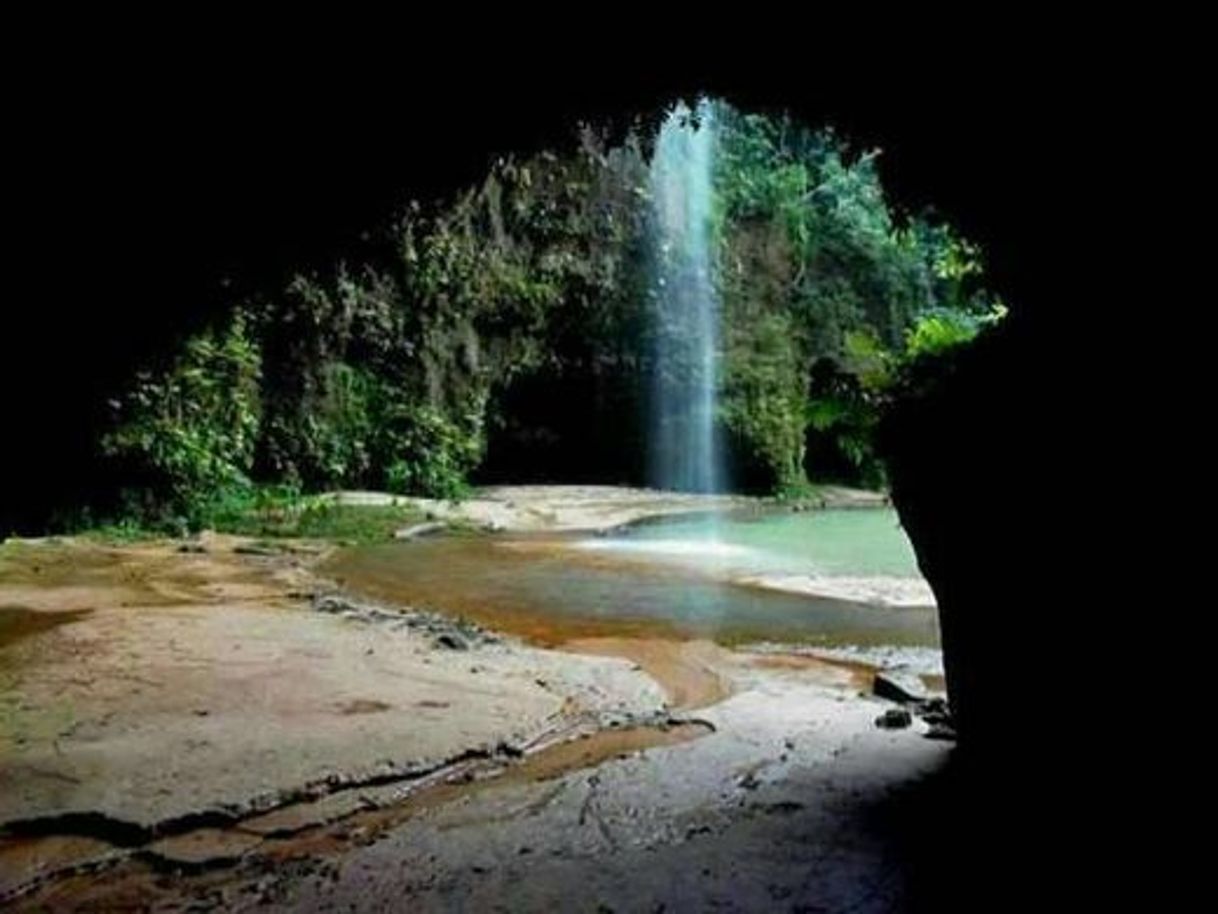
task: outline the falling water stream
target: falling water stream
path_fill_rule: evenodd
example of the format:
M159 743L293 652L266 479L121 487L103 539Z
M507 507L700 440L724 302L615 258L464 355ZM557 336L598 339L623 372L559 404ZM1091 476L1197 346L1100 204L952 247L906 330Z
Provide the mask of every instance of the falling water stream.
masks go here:
M655 276L653 290L654 371L650 467L652 485L657 488L699 492L718 492L724 485L720 444L715 419L719 310L713 270L711 218L715 134L714 109L704 100L693 111L682 105L669 114L657 137L650 173L655 222L652 237Z
M440 538L423 543L378 545L345 551L329 568L343 583L385 598L451 610L549 642L586 634L663 632L738 640L753 638L848 644L935 645L939 636L932 601L880 609L869 599L775 591L753 586L759 575L852 576L920 582L912 552L892 510L768 516L746 520L718 515L637 528L614 536ZM714 105L706 101L673 109L659 131L650 168L652 275L649 303L652 327L649 463L651 485L658 489L709 493L729 490L715 414L719 364L720 309L715 277L713 193L716 129Z

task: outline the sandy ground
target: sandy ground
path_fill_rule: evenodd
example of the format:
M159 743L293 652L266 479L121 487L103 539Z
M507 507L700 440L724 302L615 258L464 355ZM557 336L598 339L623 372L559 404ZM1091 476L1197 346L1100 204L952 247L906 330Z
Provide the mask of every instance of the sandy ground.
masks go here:
M241 539L210 535L199 552L181 551L175 542L108 547L81 541L21 542L0 547L0 902L27 909L346 909L585 910L822 909L901 910L905 896L888 848L868 833L863 820L870 803L935 771L948 751L917 718L907 729L878 729L873 722L890 705L870 696L869 658L800 656L769 644L757 652L731 651L709 642L645 636L578 638L546 651L455 621L333 594L312 570L327 552L320 544L286 543L276 556L240 554ZM565 508L539 488L540 497L506 504L555 507L549 523L615 525L644 508L628 494Z
M377 492L339 492L329 496L339 503L373 505L412 504L438 520L461 521L496 530L521 532L542 531L605 531L646 518L756 507L764 502L760 499L734 495L710 495L613 486L523 485L481 488L472 497L460 502L408 498ZM820 489L815 500L821 507L878 507L887 503L884 494L831 486Z
M903 578L888 576L821 576L786 574L769 574L734 578L734 583L785 592L847 600L887 607L932 607L937 605L929 583L920 578Z

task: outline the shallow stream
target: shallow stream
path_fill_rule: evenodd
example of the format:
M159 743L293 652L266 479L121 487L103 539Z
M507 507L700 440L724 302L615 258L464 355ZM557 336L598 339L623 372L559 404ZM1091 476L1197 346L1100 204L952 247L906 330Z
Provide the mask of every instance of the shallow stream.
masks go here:
M937 617L933 605L895 607L756 587L757 577L782 576L918 579L914 553L893 511L884 508L687 518L644 523L608 536L576 535L445 536L349 548L331 559L323 570L347 589L397 603L453 613L548 644L599 635L707 637L726 643L766 640L829 645L938 645Z

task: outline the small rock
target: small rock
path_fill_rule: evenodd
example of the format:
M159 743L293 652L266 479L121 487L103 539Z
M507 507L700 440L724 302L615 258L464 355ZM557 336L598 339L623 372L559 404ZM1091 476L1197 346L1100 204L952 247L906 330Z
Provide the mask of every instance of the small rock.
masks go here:
M465 640L453 633L449 632L441 633L434 641L433 645L438 648L453 650L464 651L470 649Z
M942 723L932 724L924 736L928 739L950 741L955 741L957 737L956 731L950 725Z
M498 742L495 748L496 754L501 754L510 758L518 758L523 757L524 753L520 748L502 740Z
M951 715L943 712L928 712L919 714L928 725L942 725L951 726L953 722Z
M948 704L944 698L936 696L920 703L918 710L919 714L925 717L932 715L938 715L949 716L949 711Z
M947 703L942 697L934 697L918 705L916 712L929 726L931 731L926 734L928 738L937 739L955 739L954 721Z
M912 722L912 717L909 711L903 708L889 708L881 715L875 719L875 726L884 729L902 729L910 726Z
M760 807L765 813L787 815L792 814L800 811L805 808L802 802L785 800L764 805Z
M331 595L322 595L314 598L313 607L315 611L327 613L337 613L346 609L345 601L343 601L339 598Z
M876 696L902 703L918 703L927 701L930 696L921 680L915 675L893 670L886 670L876 674L873 686L873 691Z

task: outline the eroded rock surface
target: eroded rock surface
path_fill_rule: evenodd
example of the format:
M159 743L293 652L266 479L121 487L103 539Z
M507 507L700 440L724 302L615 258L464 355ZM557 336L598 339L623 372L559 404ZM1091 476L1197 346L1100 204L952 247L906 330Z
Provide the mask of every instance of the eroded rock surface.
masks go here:
M7 644L0 653L4 726L0 734L0 823L94 813L145 828L206 811L237 814L275 805L292 792L322 792L335 783L415 773L472 748L520 744L578 713L654 714L665 702L659 686L625 660L552 654L441 622L434 614L400 614L353 604L325 613L288 597L273 573L247 578L248 567L230 555L164 553L187 566L181 581L168 574L158 550L42 545L36 562L78 557L87 583L77 583L62 569L63 583L41 588L7 576L0 585L0 605L22 605L22 612L41 612L61 598L81 612L69 621ZM468 650L433 650L436 637L460 638ZM26 600L30 587L39 591L40 600Z
M374 603L335 591L309 570L322 552L302 547L238 553L241 541L214 536L185 553L174 543L117 548L74 542L23 545L0 555L0 604L9 615L0 645L4 725L0 739L0 900L33 909L302 907L411 908L626 910L851 906L853 910L889 910L904 898L883 844L867 831L868 804L942 765L950 744L922 738L947 724L921 716L902 730L881 730L872 721L891 706L870 694L875 670L852 656L821 657L780 648L734 652L708 641L639 637L591 637L542 651L441 613Z

